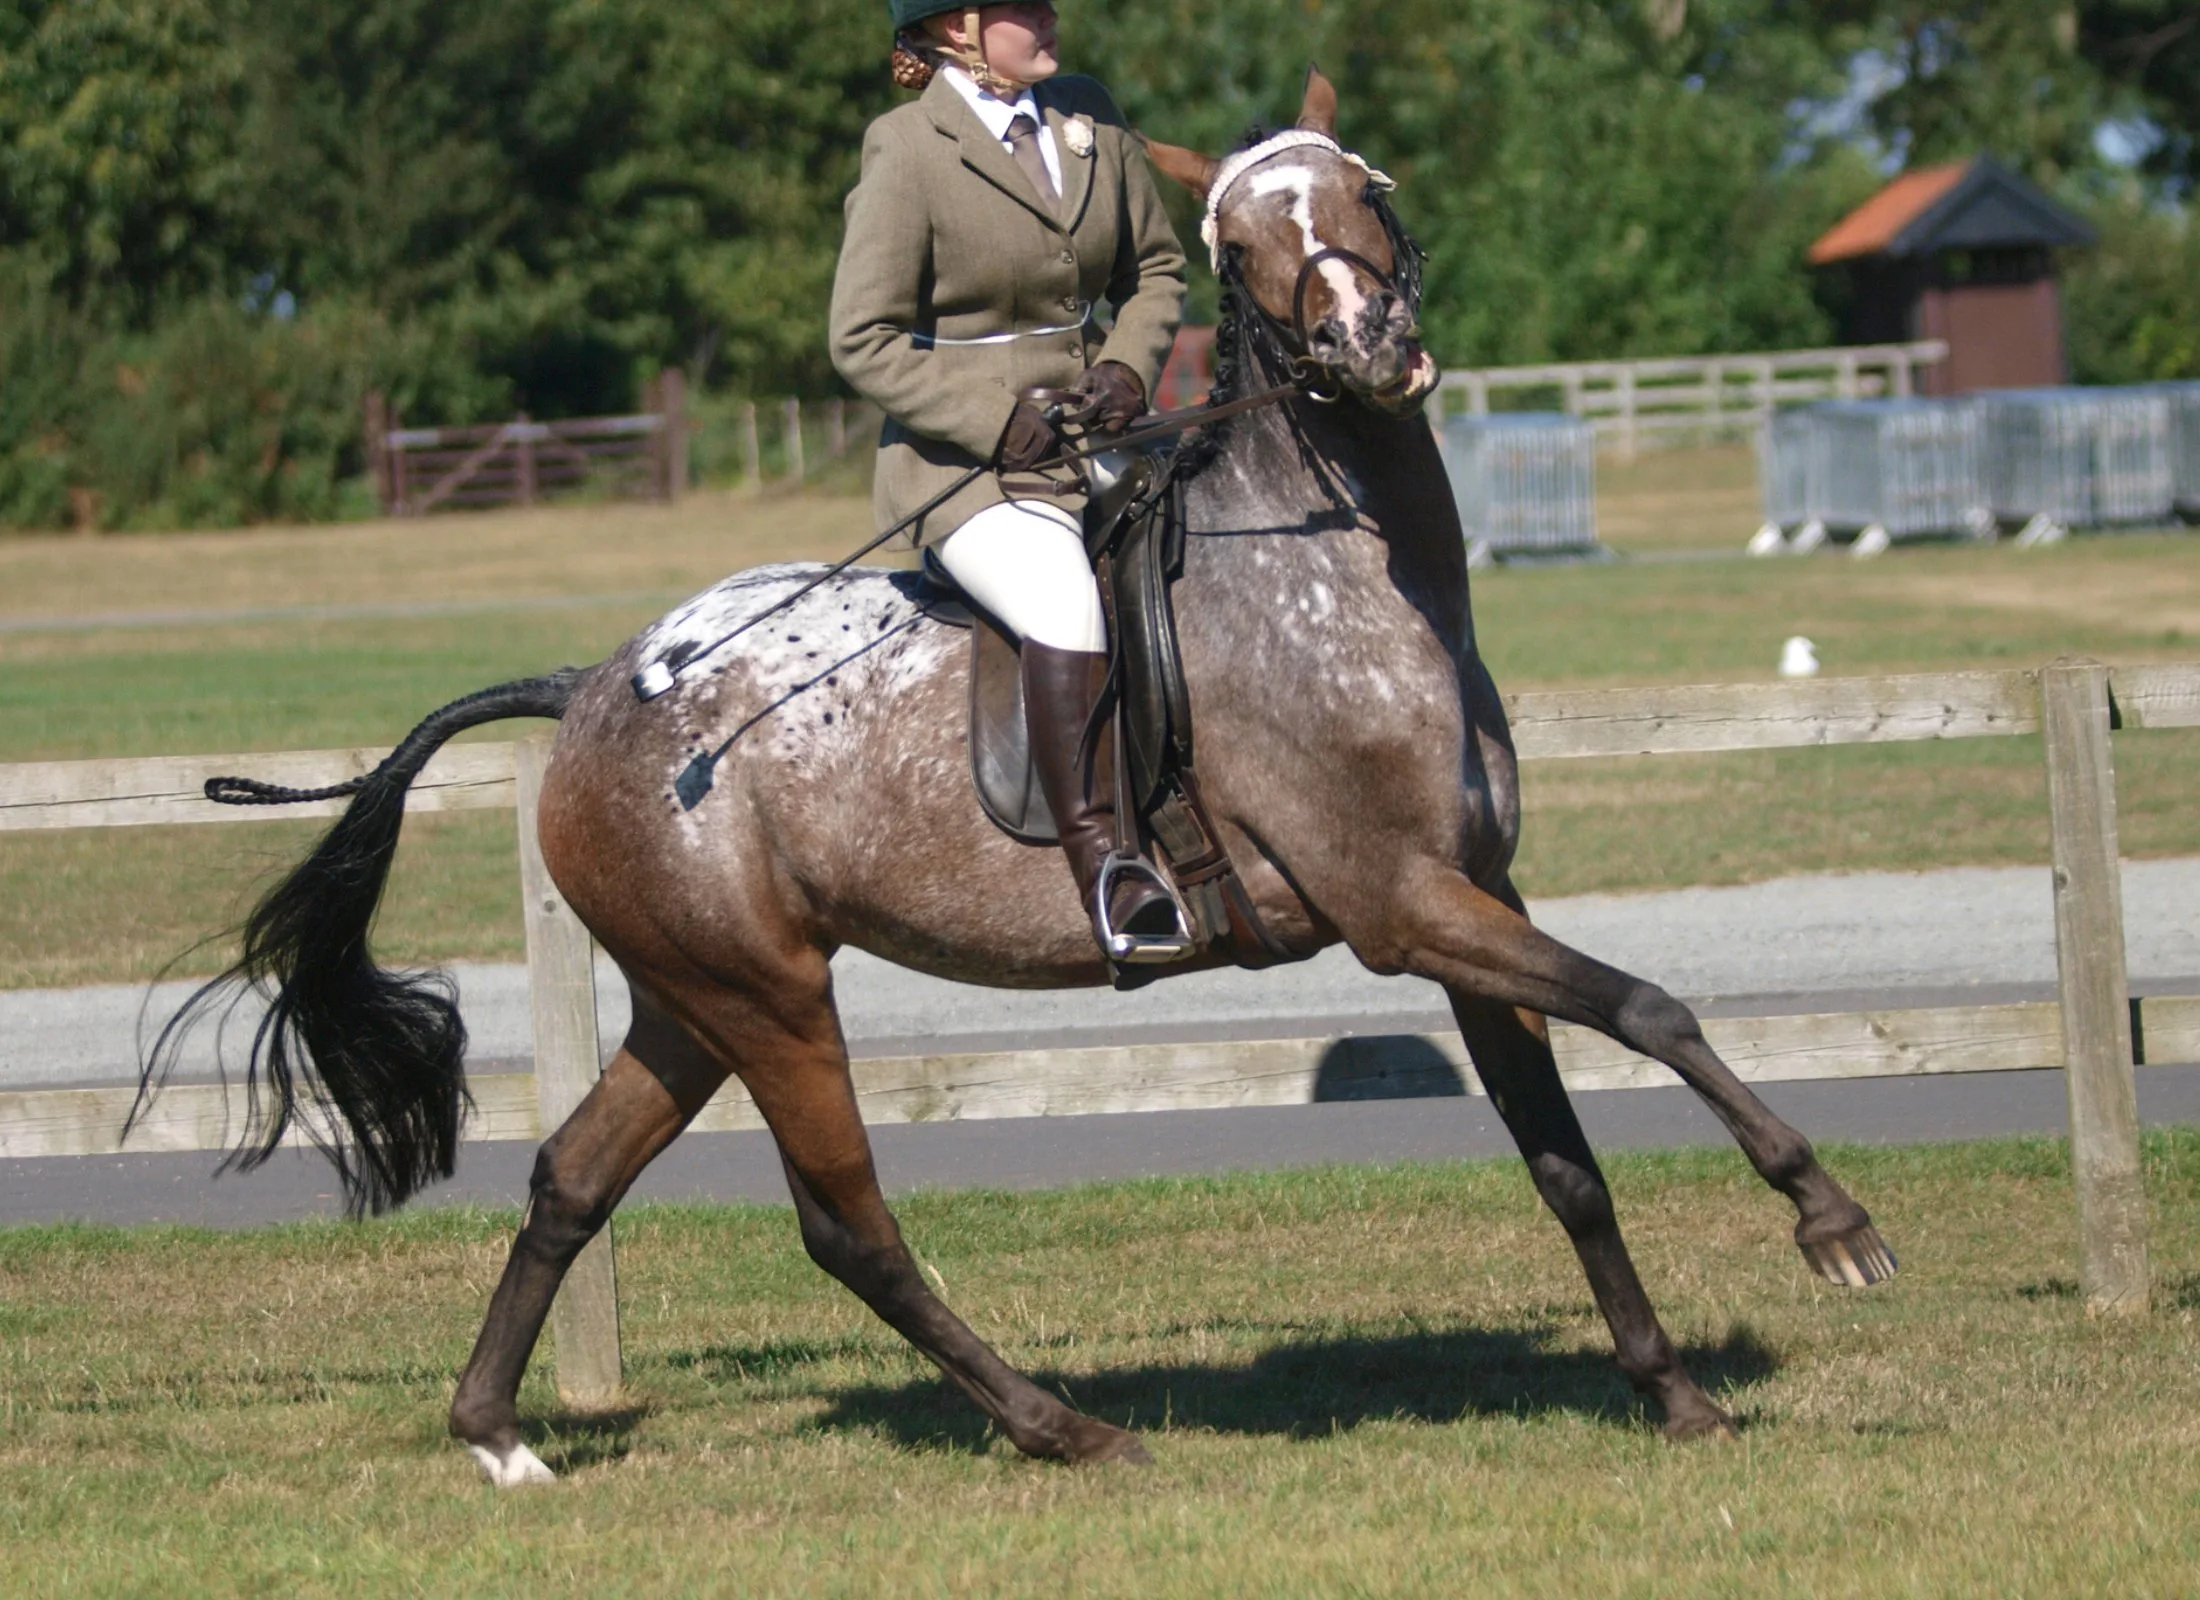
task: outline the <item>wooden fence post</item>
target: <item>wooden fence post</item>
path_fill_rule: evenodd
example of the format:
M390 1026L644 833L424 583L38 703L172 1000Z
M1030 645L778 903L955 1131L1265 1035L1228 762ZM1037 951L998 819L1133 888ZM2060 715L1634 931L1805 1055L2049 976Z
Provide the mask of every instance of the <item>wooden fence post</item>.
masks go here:
M739 413L739 423L744 455L745 489L752 493L759 491L762 486L761 452L756 409L754 401L743 401Z
M669 367L658 378L660 414L663 420L659 437L661 450L662 494L667 503L678 503L683 497L689 478L689 439L685 397L685 373L679 367Z
M523 507L531 507L537 499L536 460L530 415L523 411L517 417L517 434L516 487L517 503Z
M520 863L534 1038L534 1074L542 1128L546 1137L570 1115L600 1075L601 1063L593 974L593 940L552 883L536 838L538 805L554 736L545 730L517 742L514 749ZM575 1260L558 1293L551 1312L558 1392L569 1404L602 1406L620 1394L622 1373L613 1229L608 1223Z
M390 516L406 516L409 511L410 486L405 449L392 445L387 448L385 461L390 487ZM402 416L396 407L389 409L387 420L391 433L403 428Z
M783 405L783 423L786 442L786 467L788 480L798 487L806 477L800 401L796 398L788 398Z
M365 397L364 412L364 437L368 474L376 494L380 514L386 518L393 513L393 488L388 456L389 415L386 397L380 390L369 390Z
M844 456L846 449L845 407L842 398L836 397L825 403L825 428L827 452L831 458L838 459Z
M2039 673L2049 796L2058 963L2072 1155L2081 1230L2081 1286L2090 1310L2137 1315L2148 1310L2149 1284L2145 1199L2140 1162L2110 732L2109 669L2098 663L2065 658Z

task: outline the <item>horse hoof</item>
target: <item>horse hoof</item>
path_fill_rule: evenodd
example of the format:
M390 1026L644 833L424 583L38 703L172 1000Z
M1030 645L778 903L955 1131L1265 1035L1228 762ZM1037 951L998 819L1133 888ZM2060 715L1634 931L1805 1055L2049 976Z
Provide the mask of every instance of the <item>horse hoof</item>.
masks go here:
M1678 1443L1704 1441L1715 1443L1732 1443L1739 1438L1738 1432L1730 1417L1715 1407L1707 1408L1667 1419L1661 1431L1667 1442Z
M490 1483L501 1489L512 1489L555 1482L555 1474L524 1444L516 1444L501 1454L476 1444L468 1444L466 1448L480 1466Z
M1084 1419L1069 1442L1066 1458L1075 1465L1119 1464L1143 1466L1152 1465L1152 1457L1136 1434L1090 1419Z
M1869 1222L1819 1241L1798 1238L1799 1247L1814 1271L1831 1283L1839 1286L1862 1288L1890 1280L1897 1274L1897 1261L1876 1230Z

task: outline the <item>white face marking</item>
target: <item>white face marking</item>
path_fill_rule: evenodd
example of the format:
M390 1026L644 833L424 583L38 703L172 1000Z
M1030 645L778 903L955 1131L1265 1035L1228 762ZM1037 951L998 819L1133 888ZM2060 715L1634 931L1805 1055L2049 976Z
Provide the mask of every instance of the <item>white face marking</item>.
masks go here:
M555 1474L523 1444L515 1446L502 1457L480 1445L468 1444L467 1449L493 1485L503 1490L556 1482Z
M1315 232L1311 210L1311 197L1316 174L1305 166L1294 163L1265 168L1244 180L1254 197L1283 193L1290 195L1288 214L1301 230L1304 252L1309 258L1324 247ZM1336 298L1335 314L1349 328L1356 324L1366 302L1355 273L1343 262L1332 259L1321 262L1316 270Z

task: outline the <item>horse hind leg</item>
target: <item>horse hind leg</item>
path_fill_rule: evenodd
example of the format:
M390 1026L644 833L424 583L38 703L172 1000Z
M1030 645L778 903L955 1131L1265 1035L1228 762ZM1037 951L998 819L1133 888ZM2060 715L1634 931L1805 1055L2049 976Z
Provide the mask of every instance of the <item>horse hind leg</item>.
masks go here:
M1772 1113L1709 1046L1693 1013L1665 991L1572 950L1533 928L1509 879L1490 895L1446 868L1411 875L1414 892L1404 897L1404 924L1382 970L1401 969L1434 979L1455 995L1492 1000L1594 1028L1671 1069L1718 1115L1761 1177L1797 1207L1796 1243L1813 1270L1836 1286L1865 1287L1894 1277L1897 1263L1865 1211L1823 1168L1807 1138Z
M736 1069L778 1142L805 1247L814 1261L925 1355L991 1417L1014 1446L1028 1456L1078 1463L1146 1463L1150 1458L1136 1435L1073 1410L1011 1367L945 1305L926 1282L881 1194L826 977L821 974L812 999L798 1004L785 986L774 988L769 1008L724 990L697 1014Z
M527 1211L450 1409L449 1428L494 1484L503 1489L553 1481L553 1473L520 1438L517 1392L553 1300L568 1269L648 1163L676 1137L729 1075L726 1069L636 992L633 1025L619 1053L571 1116L543 1144L535 1162Z

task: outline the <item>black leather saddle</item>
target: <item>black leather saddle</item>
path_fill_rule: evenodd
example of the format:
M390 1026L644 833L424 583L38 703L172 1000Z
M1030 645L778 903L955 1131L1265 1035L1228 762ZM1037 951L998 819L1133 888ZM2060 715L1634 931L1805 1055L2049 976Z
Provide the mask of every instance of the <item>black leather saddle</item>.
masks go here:
M1180 501L1165 454L1128 454L1088 499L1084 535L1102 585L1111 656L1109 700L1120 721L1133 798L1143 814L1158 795L1174 754L1190 750L1190 706L1184 687L1168 586L1181 571L1183 530ZM1018 641L998 620L963 594L946 570L927 551L914 596L933 619L971 631L969 727L973 779L983 808L993 823L1021 843L1057 844L1058 832L1029 754Z
M1094 464L1084 526L1107 617L1111 660L1108 703L1114 713L1119 759L1139 835L1152 839L1195 922L1195 949L1229 940L1236 963L1256 967L1299 958L1263 927L1199 798L1193 759L1191 704L1182 669L1171 586L1183 571L1186 531L1182 489L1171 454L1157 451L1107 455ZM1009 836L1033 846L1058 843L1058 832L1030 758L1017 640L992 616L971 602L928 553L915 594L930 616L971 631L969 734L974 785L987 816Z

